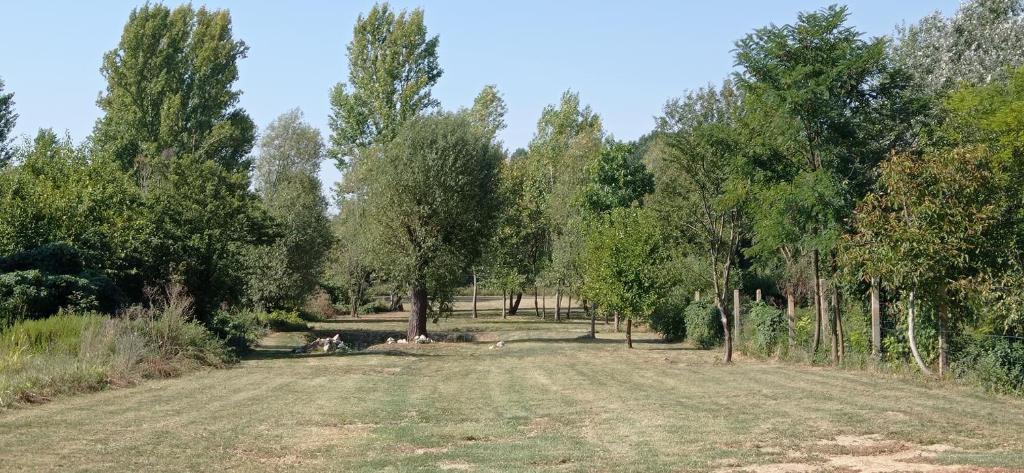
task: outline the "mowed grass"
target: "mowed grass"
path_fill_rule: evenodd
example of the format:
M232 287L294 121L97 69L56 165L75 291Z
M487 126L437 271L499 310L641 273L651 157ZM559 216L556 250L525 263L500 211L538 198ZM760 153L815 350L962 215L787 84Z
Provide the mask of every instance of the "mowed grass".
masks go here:
M473 333L478 341L421 345L371 345L405 329L402 316L384 315L317 324L318 333L336 333L368 348L344 355L292 355L286 349L299 343L301 334L275 334L260 352L231 369L204 371L176 379L148 382L136 387L60 399L50 403L0 412L0 471L445 471L703 471L777 468L773 471L860 471L834 467L833 459L881 457L933 446L928 455L913 453L914 472L951 465L1024 469L1024 400L992 396L974 389L898 376L739 359L729 367L718 363L719 352L692 350L683 345L660 343L655 334L637 333L636 350L626 350L619 335L600 323L598 340L583 340L589 324L579 320L555 325L525 314L505 321L491 314L481 319L451 318L429 325L435 333ZM498 339L507 341L504 349L489 348ZM850 436L857 442L835 441Z

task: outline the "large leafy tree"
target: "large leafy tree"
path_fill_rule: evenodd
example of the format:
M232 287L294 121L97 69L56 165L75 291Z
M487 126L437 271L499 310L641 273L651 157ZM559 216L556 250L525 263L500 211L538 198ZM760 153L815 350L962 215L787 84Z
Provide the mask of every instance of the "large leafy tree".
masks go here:
M532 177L544 192L544 210L549 229L550 262L545 269L544 278L560 292L562 288L578 289L582 283L580 261L585 242L585 223L580 204L581 196L589 181L587 171L602 149L603 132L600 117L593 112L589 106L582 105L578 94L566 90L557 106L551 105L545 108L539 120L536 133L529 146L529 157ZM556 320L561 316L556 305Z
M438 37L428 37L422 9L396 12L386 3L375 4L366 16L360 15L353 29L353 37L348 46L349 72L348 82L336 85L330 94L332 113L330 119L332 154L342 169L358 149L379 142L386 142L393 138L404 122L438 105L430 92L442 73L437 57Z
M937 12L925 17L914 24L900 29L892 49L894 62L911 73L918 88L923 92L934 95L947 91L963 83L978 85L1005 78L1012 69L1024 65L1024 3L1020 0L971 0L964 2L952 17L946 18Z
M247 256L253 246L265 245L274 240L273 221L260 204L257 196L249 190L250 182L246 174L228 171L214 161L186 155L173 159L158 159L153 162L152 174L146 184L144 196L148 218L154 226L153 249L148 280L156 282L176 281L183 284L195 301L198 315L205 320L221 305L239 303L244 295Z
M495 85L486 85L477 96L474 100L472 107L467 110L471 120L484 130L484 132L493 137L506 127L505 118L507 111L507 106L503 98Z
M720 88L707 88L691 93L682 100L669 103L667 115L674 115L672 131L662 135L660 144L652 149L650 159L657 178L652 203L667 228L667 235L701 261L725 334L724 360L730 363L732 356L732 343L727 294L735 285L739 247L749 230L748 218L744 211L748 197L749 180L747 176L745 140L741 128L743 105L741 97L728 81Z
M14 155L10 145L12 138L11 134L14 128L18 116L14 111L14 107L13 93L4 93L4 82L0 78L0 169L8 164Z
M824 255L826 269L834 270L832 252L856 201L872 186L875 165L907 135L893 132L892 114L905 111L897 92L903 89L902 77L887 70L885 39L864 39L858 31L846 25L849 13L845 7L831 6L818 11L801 13L795 24L760 28L737 42L736 63L742 68L736 79L754 116L751 128L759 131L768 151L753 163L759 168L757 189L765 195L753 209L761 223L754 228L755 251L781 253L791 273L801 253L812 253L817 312L812 350L817 352L824 320L819 255ZM838 358L842 341L833 337L833 360ZM840 322L836 312L832 326Z
M296 109L282 115L269 124L262 138L255 164L256 175L255 184L264 206L277 223L281 237L268 247L258 247L251 256L254 270L249 282L249 296L254 303L270 308L296 308L302 305L318 284L332 240L331 228L327 215L327 205L317 173L325 154L319 131L302 120L302 112Z
M662 273L668 253L664 244L656 214L649 210L637 207L616 207L597 220L597 226L588 237L584 261L584 281L582 293L604 311L616 313L626 319L626 345L632 349L631 327L634 321L642 322L648 319L666 292L666 279Z
M590 213L594 215L604 214L616 208L638 206L643 203L644 196L654 191L654 176L647 168L635 146L626 143L610 142L601 152L597 159L591 163L591 167L588 173L590 179L582 195L582 205Z
M238 78L238 61L245 57L248 49L244 42L233 39L230 15L226 10L195 9L189 4L172 9L160 4L147 4L132 11L116 48L104 54L101 71L107 82L106 90L96 102L104 114L96 123L93 140L97 150L111 155L127 169L138 164L145 171L147 161L164 154L189 155L214 161L228 169L245 169L248 165L246 157L252 148L255 137L255 126L245 111L236 106L241 92L232 87Z
M358 157L356 166L364 166L365 202L369 222L365 230L373 233L376 250L389 256L391 275L410 289L411 308L407 333L409 339L427 333L426 317L430 295L440 304L462 277L478 260L492 229L497 208L493 198L497 190L502 153L489 137L463 116L450 114L411 119L391 142L383 146L372 148L373 154Z
M880 191L867 196L859 206L856 219L857 233L850 238L849 258L872 273L883 277L892 287L905 291L908 311L908 337L914 358L924 372L930 372L919 354L914 334L916 302L921 300L935 308L939 330L939 375L946 372L949 329L964 322L966 303L974 289L973 279L1015 252L1006 245L1011 242L1018 217L1011 209L1012 186L1002 164L983 148L955 148L928 152L919 156L907 153L895 155L881 165Z

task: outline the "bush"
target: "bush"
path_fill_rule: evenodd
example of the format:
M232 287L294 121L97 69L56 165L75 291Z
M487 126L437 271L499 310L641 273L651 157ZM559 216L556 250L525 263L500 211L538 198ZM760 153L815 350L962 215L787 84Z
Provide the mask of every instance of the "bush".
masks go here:
M210 322L211 330L231 349L237 353L243 353L249 350L265 334L265 326L259 320L256 313L249 311L217 311Z
M257 315L257 320L262 324L275 331L283 332L298 331L304 331L310 329L305 321L299 316L298 312L292 311L275 311L267 313L265 312Z
M674 302L666 302L658 305L652 314L649 321L649 325L651 329L661 334L666 341L677 341L685 339L687 332L685 314L686 307L683 304Z
M772 356L786 338L788 330L784 312L763 302L755 302L748 308L747 319L752 331L751 336L745 338L755 353L764 356Z
M13 325L3 332L3 337L0 341L0 349L9 350L19 348L33 354L46 353L76 354L79 348L82 334L87 328L101 325L107 318L103 316L91 314L87 315L79 315L66 312L62 312L45 319L21 321Z
M363 314L372 314L388 312L389 308L382 303L378 301L374 301L363 305L358 308L358 313Z
M1024 394L1024 341L1010 339L999 337L969 336L965 335L956 342L955 358L951 364L952 372L960 379L978 384L993 392Z
M706 349L716 346L723 341L723 332L719 313L716 307L711 303L702 301L694 301L685 309L685 320L686 336L697 348Z

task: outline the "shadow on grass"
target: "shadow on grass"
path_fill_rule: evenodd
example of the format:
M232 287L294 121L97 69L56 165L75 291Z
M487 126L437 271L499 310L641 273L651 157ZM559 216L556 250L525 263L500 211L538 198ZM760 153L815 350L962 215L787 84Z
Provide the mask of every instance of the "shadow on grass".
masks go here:
M339 351L328 353L318 352L296 353L292 351L294 347L280 346L262 346L242 356L242 359L251 361L256 360L295 359L334 357L375 356L404 357L419 358L443 356L443 354L439 354L418 352L411 352L399 350L361 350Z

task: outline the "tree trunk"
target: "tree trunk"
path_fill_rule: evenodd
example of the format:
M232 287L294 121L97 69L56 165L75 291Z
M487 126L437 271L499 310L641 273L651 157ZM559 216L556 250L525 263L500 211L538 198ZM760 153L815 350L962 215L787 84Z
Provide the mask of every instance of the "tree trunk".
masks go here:
M407 332L407 338L410 342L420 335L427 336L427 320L428 300L426 287L424 283L414 283L410 291L411 309L409 317Z
M607 311L605 311L604 314L604 325L609 325L609 315Z
M535 286L534 289L534 298L535 314L539 317L541 317L540 307L538 302L539 296L539 291L537 286Z
M632 318L626 318L626 340L627 348L632 349L633 347L632 338L631 336Z
M349 292L350 302L350 316L354 318L358 317L358 293L355 287L351 287Z
M927 375L932 375L933 373L927 366L922 359L919 353L916 342L915 334L914 319L916 314L915 301L915 292L911 291L909 296L908 305L908 341L915 361L923 373Z
M828 359L835 363L838 356L836 341L836 325L832 323L834 314L828 299L828 283L827 279L822 278L820 283L821 289L821 339L822 343L828 343Z
M740 293L739 289L734 289L733 294L733 318L735 330L734 329L735 335L736 345L742 348L741 335L742 331L741 328L742 324L741 319L741 314ZM758 289L758 294L761 292Z
M478 318L477 302L478 298L478 289L477 274L474 269L472 277L473 281L472 296L472 315L473 319Z
M591 338L596 339L596 314L594 309L589 306L587 301L583 301L584 309L587 315L589 315L590 321L590 334Z
M837 308L835 307L836 297L836 288L832 287L831 290L831 300L827 305L823 303L823 307L826 307L829 335L830 333L830 359L833 365L839 362L839 349L838 345L839 341L837 318Z
M502 297L502 319L507 319L507 295L505 290L503 290Z
M834 314L834 323L833 332L835 339L832 345L836 347L836 361L841 362L845 355L845 337L842 319L841 296L839 289L834 286L832 296L832 303Z
M572 310L572 306L571 302L572 302L571 294L567 294L567 305L566 318L567 320L571 320L572 314L571 315Z
M938 374L940 378L944 378L948 371L948 356L947 319L947 310L944 305L939 307L937 320L938 324L938 353L939 359Z
M792 288L787 288L786 299L787 297L787 313L786 311L788 330L788 345L791 350L794 348L796 336L796 316L795 312L796 308L796 302L794 292Z
M821 304L822 298L822 290L819 277L820 268L819 267L819 252L815 249L812 253L814 286L814 296L815 322L811 349L812 359L817 354L821 339L822 320L823 316Z
M544 293L541 298L542 308L542 318L546 319L547 312L546 311L546 293Z
M618 313L617 312L613 315L614 319L614 324L615 328L614 329L615 333L618 333L620 330L620 322Z
M878 277L871 277L870 301L871 323L871 331L872 355L876 360L880 359L881 353L881 332L880 319L881 315L880 300L880 282Z
M723 328L724 340L724 346L723 361L726 363L731 363L732 358L733 344L728 316L721 297L716 294L715 297L715 303L720 315Z
M557 322L561 322L561 311L560 313L562 296L561 291L561 287L556 288L556 292L555 321Z
M510 315L517 315L518 310L522 301L523 293L519 291L516 295L515 299L510 308Z

